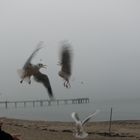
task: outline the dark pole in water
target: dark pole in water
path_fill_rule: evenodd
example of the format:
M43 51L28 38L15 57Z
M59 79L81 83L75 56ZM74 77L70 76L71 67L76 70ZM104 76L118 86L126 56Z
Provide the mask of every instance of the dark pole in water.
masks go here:
M110 115L109 128L109 134L111 134L111 130L112 118L112 106L111 108Z
M35 107L35 101L33 101L33 107Z

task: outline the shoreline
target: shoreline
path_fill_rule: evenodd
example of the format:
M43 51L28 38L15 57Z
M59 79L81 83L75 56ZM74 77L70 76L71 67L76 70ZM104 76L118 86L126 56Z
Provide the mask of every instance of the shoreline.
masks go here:
M75 126L75 122L70 122L50 121L30 120L25 120L9 118L1 117L0 120L4 121L3 122L3 126L2 129L7 132L14 134L21 134L21 140L69 140L74 140L78 139L73 136L73 131ZM106 121L88 122L84 127L86 132L88 132L89 136L84 139L89 140L94 140L92 139L101 140L140 140L140 120L118 120L116 121L112 121L111 131L111 135L109 135L109 123L110 122Z
M42 123L46 122L47 123L67 123L65 124L70 123L74 123L74 121L54 121L48 120L50 121L39 119L41 120L37 119L22 119L16 118L4 117L0 117L0 122L1 120L5 121L3 120L11 121L26 122L33 122L38 123L42 122ZM112 120L112 123L140 123L140 120L137 119L133 120L129 120L125 119L127 120ZM91 120L87 123L109 123L109 121L107 120L100 121L96 120Z

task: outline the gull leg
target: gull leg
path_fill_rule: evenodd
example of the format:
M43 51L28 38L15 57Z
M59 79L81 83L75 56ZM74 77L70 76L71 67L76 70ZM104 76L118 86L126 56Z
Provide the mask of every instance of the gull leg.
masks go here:
M65 86L66 88L70 88L71 86L68 80L66 81L65 82Z
M65 88L66 82L65 80L63 85L64 85Z
M68 83L70 89L71 86L70 83Z
M23 79L19 82L22 83L23 83L23 81L25 77L25 75L21 78Z
M68 83L66 80L66 86L64 87L69 88Z
M67 81L64 81L64 87L68 88L67 87Z
M69 80L67 82L67 87L70 88L71 86Z

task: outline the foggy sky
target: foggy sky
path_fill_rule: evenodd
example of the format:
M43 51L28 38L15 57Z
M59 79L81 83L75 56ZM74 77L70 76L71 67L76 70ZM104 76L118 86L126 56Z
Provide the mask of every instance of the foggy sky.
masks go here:
M140 15L139 17L140 10L139 6L140 4L139 0L68 0L23 0L25 1L17 0L10 1L6 0L4 1L0 1L0 39L0 62L1 66L0 73L0 93L2 93L0 100L16 100L49 98L43 85L36 83L33 79L31 86L27 83L19 84L20 79L17 73L17 69L22 68L25 62L36 46L39 41L44 41L46 48L41 49L33 61L34 64L39 63L41 58L43 63L48 65L48 69L42 71L49 76L53 91L56 98L65 98L88 97L95 99L122 98L140 98L140 62L139 64L140 56ZM63 40L68 40L72 43L74 53L72 74L71 81L71 89L65 89L63 86L63 80L57 75L60 68L57 64L58 63L60 42ZM84 84L80 84L82 80Z

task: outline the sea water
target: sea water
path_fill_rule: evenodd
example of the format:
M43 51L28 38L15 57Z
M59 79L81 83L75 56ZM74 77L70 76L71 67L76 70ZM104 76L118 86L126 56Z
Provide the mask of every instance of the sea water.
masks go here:
M22 119L31 120L60 121L66 121L70 122L73 121L71 117L71 113L73 112L77 112L78 113L80 118L83 119L91 113L95 112L98 108L100 111L91 121L108 121L110 116L110 113L111 107L113 111L112 116L112 120L140 120L140 99L132 99L134 100L128 99L120 99L116 100L112 99L114 100L94 100L87 104L63 104L58 105L54 104L50 106L46 105L45 105L41 107L38 105L37 104L34 108L32 105L33 104L27 104L25 108L24 107L23 105L17 105L17 108L14 107L14 105L8 106L8 108L6 110L4 107L0 107L0 117L4 117Z

